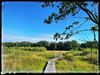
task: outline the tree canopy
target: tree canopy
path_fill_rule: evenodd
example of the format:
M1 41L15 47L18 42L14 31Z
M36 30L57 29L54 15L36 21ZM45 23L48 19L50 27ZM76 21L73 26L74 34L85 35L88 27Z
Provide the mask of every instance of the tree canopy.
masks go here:
M96 40L96 47L94 47L93 42L92 41L88 41L85 43L80 44L75 40L71 40L73 41L58 42L59 43L45 41L41 41L34 43L26 41L18 42L3 42L3 46L10 47L44 47L48 50L71 50L71 49L75 50L75 49L79 50L79 46L81 48L91 48L92 47L93 48L98 48L98 43ZM56 43L56 47L55 49L55 45Z

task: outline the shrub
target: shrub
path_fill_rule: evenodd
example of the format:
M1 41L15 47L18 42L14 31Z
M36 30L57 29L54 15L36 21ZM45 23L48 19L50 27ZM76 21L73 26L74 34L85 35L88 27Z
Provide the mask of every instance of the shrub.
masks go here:
M69 52L75 56L79 56L82 52L83 51L72 50Z
M83 50L81 55L85 55L91 53L92 50L92 54L93 53L97 54L97 50L96 49L92 49L88 48Z
M69 60L67 61L72 61L76 60L76 59L73 54L69 53L68 55L68 53L64 55L64 59Z
M91 51L91 49L84 49L82 52L83 55L89 54Z
M91 58L91 53L88 54L83 56L79 56L77 57L81 60L88 61L89 63L96 64L97 66L98 62L98 58L97 54L92 53L92 57Z

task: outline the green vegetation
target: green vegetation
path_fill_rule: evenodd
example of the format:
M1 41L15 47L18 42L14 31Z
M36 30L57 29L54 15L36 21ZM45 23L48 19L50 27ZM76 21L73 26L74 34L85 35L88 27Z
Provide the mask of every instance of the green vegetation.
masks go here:
M98 63L97 50L95 49L93 49L92 58L91 55L91 51L90 53L91 49L87 48L89 49L85 49L82 51L76 51L72 50L63 54L64 55L63 58L56 61L56 66L57 72L65 72L63 71L68 72L97 72L99 70Z
M18 72L23 71L29 72L27 71L31 72L29 71L38 72L36 71L41 72L42 71L45 65L47 60L46 59L45 57L40 57L34 54L29 55L19 56L12 54L13 55L8 55L5 57L4 58L4 64L3 62L4 66L4 71L9 71L7 72L12 71L12 72L16 71L20 71Z
M34 43L29 42L25 41L21 42L4 42L3 45L3 71L6 72L13 72L17 71L20 72L25 71L30 72L30 71L35 73L36 72L42 72L45 66L47 61L52 58L54 58L57 54L57 57L61 55L63 57L57 60L56 61L56 68L57 72L96 72L99 70L98 61L98 51L99 45L97 40L96 42L96 32L100 31L99 30L99 24L98 5L99 3L95 1L91 2L79 1L67 1L53 2L45 1L47 2L43 2L42 7L44 8L52 6L53 9L53 7L57 8L57 11L59 12L52 12L52 14L47 17L49 18L44 19L44 23L49 24L53 23L51 22L56 22L56 23L62 20L66 19L67 16L71 16L75 18L79 18L81 19L73 20L70 24L65 26L64 32L60 33L59 31L55 34L53 39L57 40L56 41L56 42L50 42L50 43L47 41L41 41ZM71 37L76 34L78 34L84 31L88 31L92 32L94 41L85 41L85 42L80 44L75 40L69 41L64 41L66 40L67 40ZM88 28L83 27L84 23L85 25L89 20L93 22L93 24L90 24ZM77 14L81 11L80 10L84 12L88 16L79 17L81 16ZM61 40L65 40L63 41L65 42L57 42L58 39ZM52 50L52 52L48 51L46 50ZM60 52L60 49L61 51L67 51L65 52ZM59 51L59 52L54 51L56 50ZM56 2L57 4L57 5L55 4ZM82 19L82 23L81 21Z
M58 55L59 57L59 55L63 55L63 57L57 60L56 61L56 68L57 72L65 72L63 71L68 72L97 72L99 70L98 65L98 54L97 56L98 50L96 49L92 49L92 53L90 48L85 49L85 48L81 51L76 50L64 51L59 50L61 51L47 51L45 47L8 47L4 46L3 49L3 68L4 66L3 71L6 72L24 72L22 71L29 72L39 73L43 72L45 66L48 60L53 58ZM92 55L92 56L91 58L91 53Z
M93 64L90 64L84 61L78 60L76 60L72 62L66 61L65 59L61 59L61 60L56 61L56 66L57 72L65 72L63 71L68 72L97 72L98 70L98 66L96 65L94 65L94 70L93 68Z
M34 72L42 72L48 60L54 57L54 54L53 54L46 52L46 49L42 47L38 47L34 48L36 47L30 48L27 47L27 51L25 47L21 47L17 48L19 47L15 47L7 48L9 47L4 47L3 50L4 50L3 53L3 61L4 69L3 67L4 72L12 72L16 71L21 72L19 71L23 72L21 71L31 72L29 71Z
M41 50L39 51L43 50L44 51L45 50L44 47L48 50L56 50L60 51L58 50L63 51L61 50L65 51L64 50L68 51L73 49L74 50L82 50L84 48L94 48L93 44L93 41L88 41L85 43L80 44L75 40L71 40L73 41L57 42L59 43L45 41L41 41L34 43L29 42L25 41L21 42L5 42L4 41L3 46L10 47L14 47L27 50L33 51L37 51ZM96 42L96 47L95 48L98 48L98 42Z
M21 50L27 51L31 51L42 52L46 52L47 51L45 47L13 47L9 48L5 46L3 49L4 49L4 53L7 53L17 51L15 50L20 51L20 50L23 51ZM15 51L12 51L13 50Z

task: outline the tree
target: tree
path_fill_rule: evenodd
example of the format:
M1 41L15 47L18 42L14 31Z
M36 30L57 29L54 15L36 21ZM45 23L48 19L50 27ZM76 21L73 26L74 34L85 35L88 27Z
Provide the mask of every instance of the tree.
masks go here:
M58 42L57 45L57 50L64 50L64 43L62 42Z
M71 42L67 41L65 42L64 43L64 50L68 50L68 51L72 49L72 47Z
M85 43L83 43L79 46L82 48L98 48L99 46L97 41L96 40L96 45L94 47L94 42L92 41L88 41Z
M57 23L58 21L63 20L67 17L65 16L72 15L73 17L81 11L79 10L81 10L87 14L87 15L86 17L82 17L80 18L84 18L85 22L84 20L83 23L79 24L81 23L79 21L75 21L70 25L66 27L63 33L57 33L54 35L54 39L56 40L60 39L63 40L68 39L73 35L77 34L84 31L92 31L94 36L94 40L93 43L95 47L96 45L96 37L95 32L100 30L98 29L99 23L99 9L98 7L99 3L94 1L89 4L88 2L84 1L62 1L57 3L59 4L55 6L58 8L59 12L59 14L58 14L54 12L49 16L48 17L48 18L44 20L44 23L51 24L49 23L55 22ZM88 21L89 21L89 20L93 22L94 22L95 25L93 26L94 25L89 25L93 27L90 28L82 29L79 29L83 27L82 26ZM42 7L46 7L50 6L54 7L54 5L55 7L54 2L50 2L46 1L42 6ZM88 6L92 6L90 7L94 10L92 12L88 7ZM92 56L92 47L91 49L91 58ZM65 37L61 36L63 35L67 35Z
M58 14L54 12L49 16L48 17L48 18L44 20L44 23L51 24L49 23L56 22L57 24L58 21L63 20L69 15L72 15L73 17L77 15L75 14L78 14L80 11L81 10L87 14L87 16L85 17L80 17L82 18L86 19L85 20L83 23L79 24L79 21L76 21L72 23L73 24L66 27L64 32L60 34L61 33L57 33L54 35L54 39L58 40L57 39L59 38L63 40L63 39L67 39L72 36L72 35L77 34L80 32L86 31L93 30L93 27L96 28L96 31L98 31L99 19L99 13L98 9L99 11L98 5L99 3L95 1L91 2L91 4L88 3L90 2L82 1L66 1L56 2L52 2L46 1L42 6L43 8L51 6L53 7L57 7L59 11L59 14ZM79 30L78 29L88 21L89 21L89 20L95 23L95 24L96 25L91 28L87 29ZM94 10L93 11L88 8L88 6L92 6L90 7ZM61 37L61 35L66 35L66 37L64 38ZM67 34L67 30L71 32L69 32ZM59 3L57 4L55 6L55 3ZM78 27L75 27L76 26Z
M3 46L11 47L14 47L16 45L12 42L5 42L4 41Z
M54 50L55 48L55 42L51 42L51 44L50 42L47 48L49 50Z
M75 50L77 49L78 51L79 47L79 43L75 40L72 40L71 44L74 51Z
M37 42L37 44L38 46L47 47L49 43L48 41L41 41Z

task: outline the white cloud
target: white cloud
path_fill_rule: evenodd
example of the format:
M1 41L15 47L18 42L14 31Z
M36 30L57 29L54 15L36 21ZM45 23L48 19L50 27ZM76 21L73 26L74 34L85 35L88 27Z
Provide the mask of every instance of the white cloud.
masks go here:
M54 41L53 39L53 35L51 34L46 34L36 35L35 37L21 36L12 35L8 34L10 35L6 34L3 34L2 36L2 40L3 42L8 41L12 41L13 42L20 41L18 42L23 41L37 42L41 40Z
M23 36L19 36L8 34L2 34L2 41L5 42L19 42L24 41L37 42L43 40L45 40L51 42L55 42L55 40L53 38L53 34L44 34L36 35L33 37ZM56 42L62 41L62 42L74 40L77 38L74 37L72 37L67 40L59 40Z

